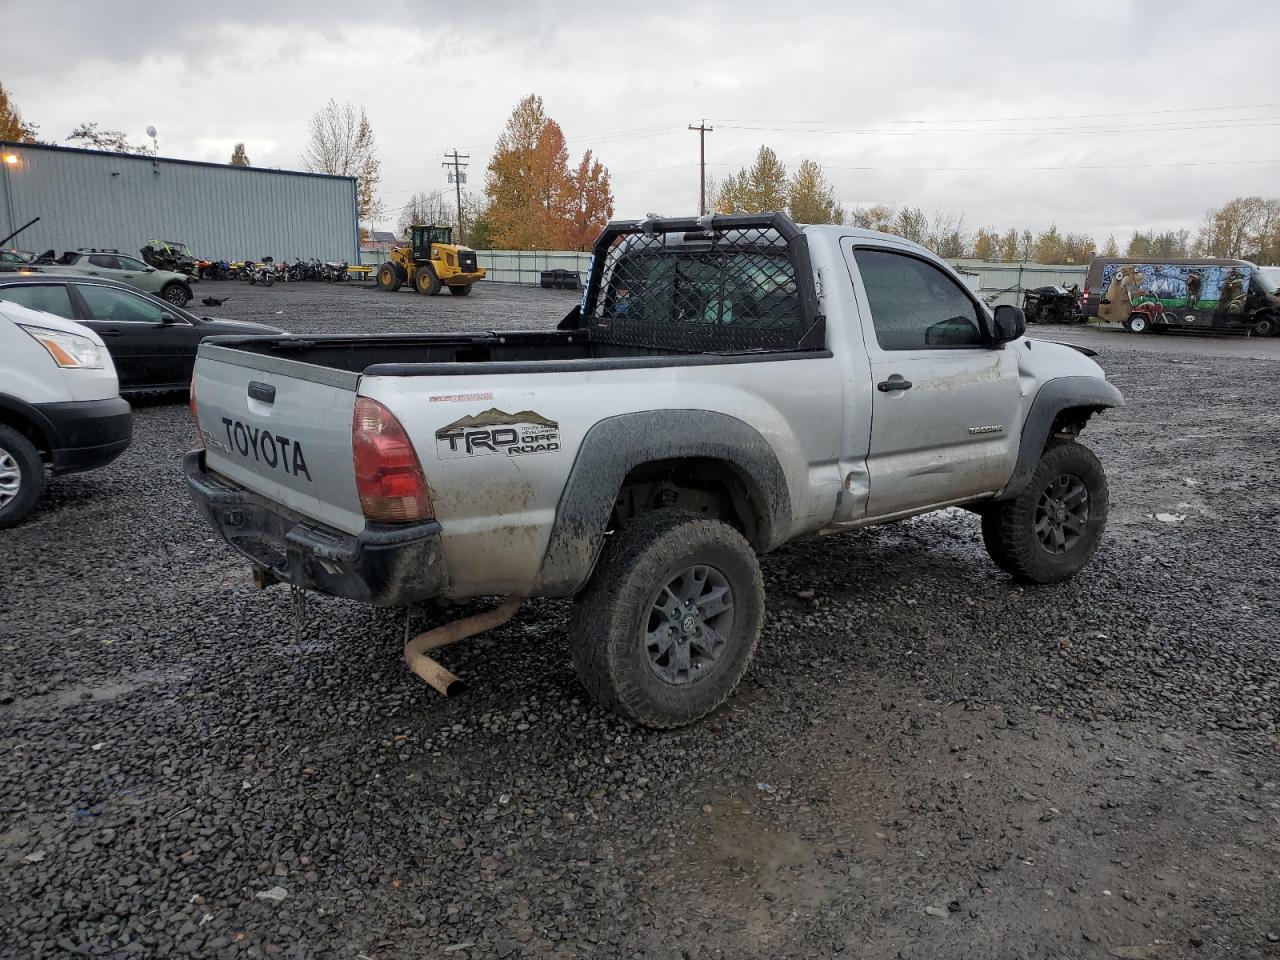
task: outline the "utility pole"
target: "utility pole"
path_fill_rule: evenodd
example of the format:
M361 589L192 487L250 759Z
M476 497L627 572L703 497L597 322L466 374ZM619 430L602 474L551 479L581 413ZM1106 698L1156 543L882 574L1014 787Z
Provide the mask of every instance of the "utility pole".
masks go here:
M461 170L469 165L460 161L469 159L469 155L460 155L455 148L451 153L444 153L446 159L442 166L452 168L448 179L455 184L457 207L458 235L457 243L462 244L464 228L461 195L461 185L465 182L466 174Z
M704 118L698 126L689 125L689 130L700 132L700 216L704 216L708 213L706 198L705 155L705 134L713 131L713 127L706 126Z

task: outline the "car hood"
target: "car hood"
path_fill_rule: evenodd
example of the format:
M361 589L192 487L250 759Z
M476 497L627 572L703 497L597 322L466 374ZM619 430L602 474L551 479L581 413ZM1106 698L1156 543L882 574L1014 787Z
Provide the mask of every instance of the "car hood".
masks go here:
M201 332L208 336L219 335L277 335L288 334L285 330L272 326L255 322L206 317L201 319Z

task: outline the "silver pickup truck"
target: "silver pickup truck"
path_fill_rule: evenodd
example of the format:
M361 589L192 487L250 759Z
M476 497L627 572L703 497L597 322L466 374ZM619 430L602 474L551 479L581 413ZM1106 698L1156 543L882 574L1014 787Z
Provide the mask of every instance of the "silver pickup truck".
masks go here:
M757 555L794 540L845 531L959 504L979 514L986 548L999 566L1021 581L1050 584L1076 574L1098 547L1108 511L1108 488L1100 462L1077 438L1092 415L1124 400L1083 351L1026 337L1021 310L1003 305L991 313L938 257L900 238L839 226L798 226L780 214L612 222L598 239L581 303L552 331L427 335L218 338L200 346L191 395L204 447L187 455L184 468L194 501L218 533L252 563L259 583L277 582L388 607L483 596L576 598L569 645L582 682L594 696L632 722L663 728L693 722L726 700L748 667L761 629L765 598Z

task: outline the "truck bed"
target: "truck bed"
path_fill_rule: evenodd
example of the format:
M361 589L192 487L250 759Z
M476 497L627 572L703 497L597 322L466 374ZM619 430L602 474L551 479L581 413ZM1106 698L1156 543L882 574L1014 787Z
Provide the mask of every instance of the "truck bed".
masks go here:
M770 354L776 360L796 351L731 350L727 351L695 351L605 343L592 340L584 331L572 331L546 331L379 335L352 336L344 335L260 337L213 337L205 341L206 347L225 347L241 352L333 370L380 376L402 376L449 373L450 367L472 371L474 363L489 365L484 372L510 372L527 364L540 363L542 369L557 369L566 363L575 368L590 368L595 360L609 366L642 366L714 363L719 358ZM229 357L221 351L216 351L222 360Z

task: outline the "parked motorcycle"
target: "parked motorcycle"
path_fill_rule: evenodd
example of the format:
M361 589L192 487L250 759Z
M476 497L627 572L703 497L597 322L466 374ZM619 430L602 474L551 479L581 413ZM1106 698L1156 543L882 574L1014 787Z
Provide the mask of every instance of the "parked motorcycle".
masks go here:
M267 287L273 286L275 279L274 261L272 257L263 257L260 262L246 261L243 265L241 273L242 279L246 280L251 284L261 284Z
M349 266L347 261L344 260L340 261L327 261L322 264L322 275L324 280L332 282L337 282L346 281L350 279L348 271Z

